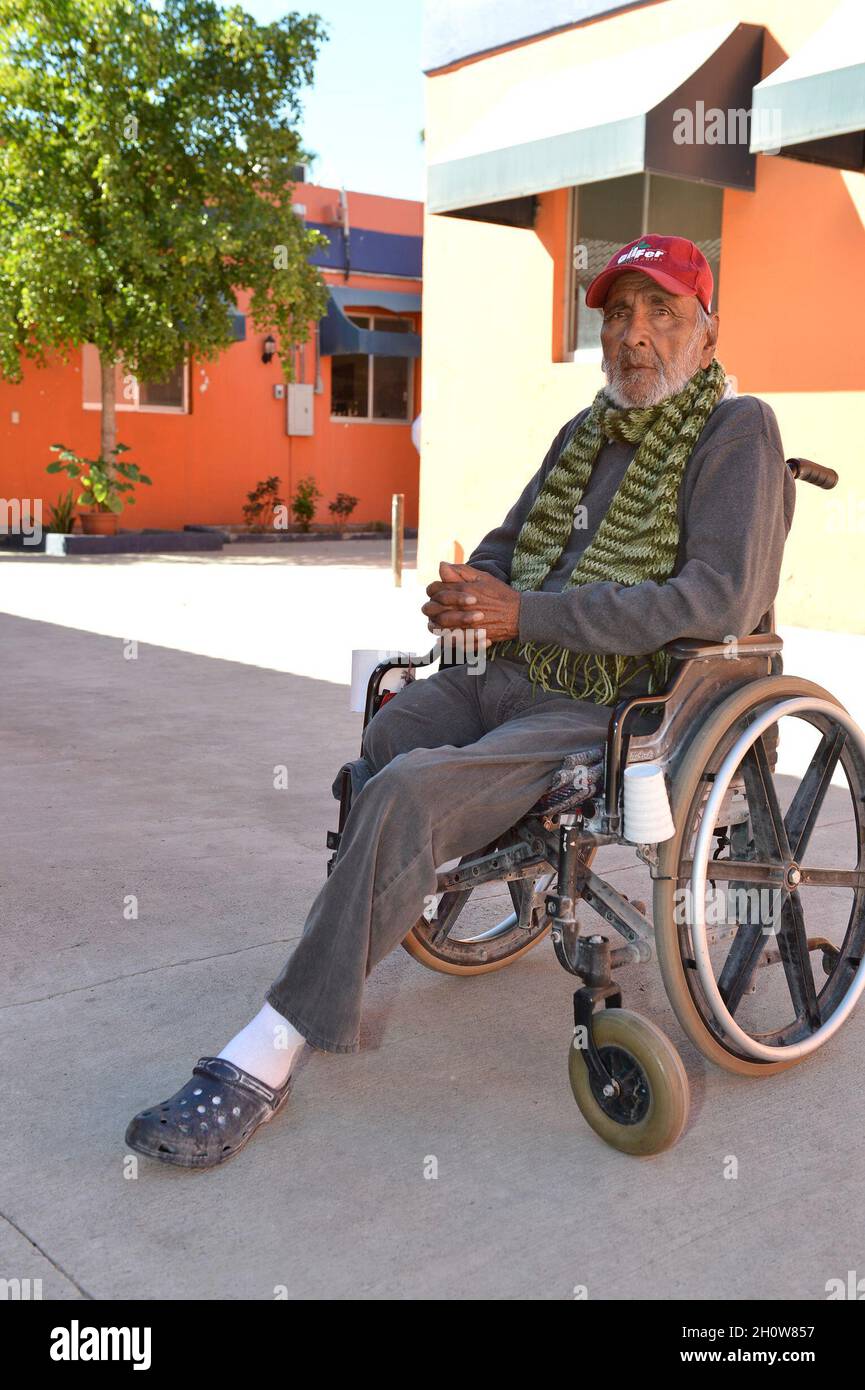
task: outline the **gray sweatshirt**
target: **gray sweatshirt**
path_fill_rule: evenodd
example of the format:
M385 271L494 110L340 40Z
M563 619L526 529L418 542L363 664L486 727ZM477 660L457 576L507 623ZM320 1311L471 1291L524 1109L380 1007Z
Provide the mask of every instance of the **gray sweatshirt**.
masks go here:
M576 651L633 655L649 653L682 636L717 641L754 632L775 602L785 543L792 522L796 484L786 462L777 421L771 407L757 397L733 395L720 401L710 416L685 467L679 495L679 547L672 577L661 584L650 580L630 587L614 582L593 582L561 592L577 561L593 537L637 449L633 445L611 440L602 447L584 492L568 544L539 589L522 593L519 632L521 642L554 643ZM572 434L589 412L586 408L560 429L540 467L499 527L487 534L468 558L468 563L509 583L511 560L519 531L543 483ZM648 673L641 673L623 686L623 694L647 690Z

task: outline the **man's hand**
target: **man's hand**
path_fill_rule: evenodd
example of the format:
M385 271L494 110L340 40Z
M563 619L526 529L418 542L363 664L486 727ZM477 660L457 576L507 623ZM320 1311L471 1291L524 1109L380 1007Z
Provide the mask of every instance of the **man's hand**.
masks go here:
M519 636L520 593L501 581L467 564L440 562L440 579L427 586L428 601L421 610L430 620L428 625L431 631L442 628L465 630L478 630L488 643Z

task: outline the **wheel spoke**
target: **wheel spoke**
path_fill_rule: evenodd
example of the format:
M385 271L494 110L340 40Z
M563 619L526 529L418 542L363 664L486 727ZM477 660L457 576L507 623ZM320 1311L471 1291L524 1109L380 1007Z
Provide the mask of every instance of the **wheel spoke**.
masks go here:
M832 886L837 887L847 887L859 890L865 888L865 869L806 868L800 866L801 878L801 886L816 887Z
M774 883L779 884L783 882L783 869L777 861L771 862L744 861L723 858L711 860L707 865L706 876L707 881L733 879L741 881L768 885ZM690 878L693 872L693 860L682 859L680 873L683 878Z
M784 821L792 856L799 860L804 854L838 762L848 736L845 729L835 726L829 731L824 733L811 761L787 811Z
M710 860L706 874L707 881L735 879L744 882L769 885L781 885L784 881L784 870L777 862L769 863L728 859ZM847 887L855 889L865 889L865 868L854 869L805 867L800 865L801 886L816 887ZM693 859L681 859L679 875L683 880L691 878L693 871Z
M507 884L513 907L517 917L517 921L520 926L525 926L529 924L536 894L535 890L536 878L526 879L509 880Z
M757 864L753 858L754 850L751 844L749 823L745 822L732 826L730 853L747 857L716 861L721 873L716 875L730 878L729 891L733 893L745 892L745 911L718 979L719 990L730 1013L734 1015L745 993L749 988L765 942L765 932L762 918L763 894L760 892L757 921L752 920L754 903L748 884L770 884L777 881L778 866Z
M468 891L462 892L444 893L439 903L435 918L431 920L430 943L434 946L438 946L447 938L457 921L471 895Z
M801 900L798 891L793 891L787 897L782 906L777 934L778 948L797 1019L807 1023L812 1032L820 1026L820 1013L811 965Z
M734 1016L744 994L750 985L765 939L762 923L747 921L739 925L737 932L718 979L718 987L728 1011Z
M790 858L790 849L784 820L781 813L763 736L761 734L747 751L742 762L742 770L746 787L748 804L755 845L759 857L764 860L786 861Z

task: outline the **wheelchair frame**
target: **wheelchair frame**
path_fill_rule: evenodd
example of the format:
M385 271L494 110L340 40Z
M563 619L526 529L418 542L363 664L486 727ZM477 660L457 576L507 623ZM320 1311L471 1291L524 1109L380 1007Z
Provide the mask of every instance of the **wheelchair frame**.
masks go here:
M631 844L623 835L623 776L626 766L643 761L658 764L673 782L693 738L693 730L711 719L732 694L782 672L782 640L774 631L774 606L766 616L766 627L730 644L682 638L665 646L675 665L665 692L625 698L612 708L604 750L604 772L601 790L574 808L546 814L533 808L512 827L517 842L465 857L458 867L439 873L439 892L505 880L537 878L543 865L554 867L555 891L546 892L544 904L556 956L563 968L582 982L573 995L574 1028L593 1095L612 1101L622 1091L611 1066L618 1048L601 1048L596 1037L597 1008L621 1010L622 994L611 973L625 964L649 961L653 956L653 924L642 903L633 902L592 870L586 854L605 844ZM750 817L745 786L727 757L728 775L713 789L693 860L695 882L705 890L708 842L720 824L728 830ZM385 700L381 681L394 669L423 667L444 659L439 641L424 657L407 654L379 663L368 680L363 731ZM845 710L822 689L802 681L803 695L787 704L830 713L865 750L865 739ZM791 1063L784 1053L806 1054L826 1039L815 1032L806 1042L774 1048L756 1043L740 1030L748 1054L769 1064L767 1072ZM706 991L737 1028L711 977L704 909L700 906L693 949ZM855 959L856 973L835 1016L821 1026L820 1035L831 1035L849 1014L865 985L865 961ZM575 908L582 899L626 942L615 948L602 932L581 936ZM827 489L835 486L838 474L808 460L787 460L793 476ZM338 830L327 836L330 874L351 803L351 774L343 769ZM783 962L789 981L810 967L807 952L820 949L831 963L836 948L822 938L807 941L806 954ZM654 881L664 877L658 845L633 845ZM775 731L781 706L770 706L747 747L765 730ZM630 1147L606 1133L602 1136L631 1152L655 1152L675 1141L677 1132L655 1147ZM831 743L826 745L814 776L831 778ZM853 871L854 888L865 891L865 872ZM779 865L755 862L754 869L771 874ZM671 1043L664 1039L680 1067L685 1090L688 1083ZM620 1122L636 1125L631 1113ZM800 978L800 997L808 993Z

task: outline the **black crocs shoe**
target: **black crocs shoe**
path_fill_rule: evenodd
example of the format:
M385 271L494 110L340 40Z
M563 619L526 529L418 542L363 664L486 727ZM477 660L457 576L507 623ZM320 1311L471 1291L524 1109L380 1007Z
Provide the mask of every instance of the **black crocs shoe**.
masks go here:
M291 1075L282 1088L275 1090L224 1058L201 1057L194 1069L192 1079L165 1103L136 1115L129 1124L125 1137L127 1145L137 1152L160 1161L182 1167L203 1168L215 1166L229 1159L245 1145L259 1126L269 1121L285 1103L291 1088Z

